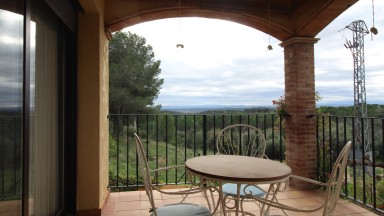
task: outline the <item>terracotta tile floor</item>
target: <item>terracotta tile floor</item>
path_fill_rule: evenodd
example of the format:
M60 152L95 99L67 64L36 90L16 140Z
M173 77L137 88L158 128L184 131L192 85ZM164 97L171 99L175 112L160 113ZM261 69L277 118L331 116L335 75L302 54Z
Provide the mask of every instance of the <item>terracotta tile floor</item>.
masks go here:
M111 193L105 205L102 210L102 216L146 216L150 215L148 211L150 207L150 205L147 197L145 191L133 191L131 192L119 192ZM322 191L302 191L289 188L285 191L278 194L279 202L301 208L317 206L323 202L324 192ZM343 215L354 216L373 216L378 214L373 213L368 210L357 205L348 200L339 199L335 210L333 214L335 216ZM182 199L180 196L174 196L157 193L154 193L155 205L159 206L178 202ZM207 203L201 193L188 196L185 202L191 203L195 203L207 206ZM258 216L259 210L256 204L252 202L248 202L244 205L246 210L247 210ZM286 212L290 216L322 216L321 210L313 213L308 213ZM282 211L277 209L272 209L270 212L271 215L284 215ZM172 189L166 189L170 191L181 190L177 188ZM265 184L263 187L267 187Z

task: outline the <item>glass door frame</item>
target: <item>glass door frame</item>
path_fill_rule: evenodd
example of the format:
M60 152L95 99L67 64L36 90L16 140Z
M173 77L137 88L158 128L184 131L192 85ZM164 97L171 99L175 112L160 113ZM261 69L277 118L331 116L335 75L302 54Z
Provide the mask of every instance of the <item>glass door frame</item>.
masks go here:
M59 94L61 94L63 100L58 103L64 114L65 118L63 118L60 127L64 131L63 138L58 142L64 142L67 144L63 150L63 179L61 179L64 188L62 200L63 208L59 210L58 215L76 215L76 177L77 157L76 153L77 149L77 94L76 41L76 33L73 26L68 26L69 31L62 31L64 35L60 45L60 53L62 61L59 66L59 74L64 80L60 86ZM24 4L23 43L23 80L22 135L22 216L28 216L30 213L30 155L30 137L31 133L30 124L30 116L31 112L30 103L31 65L30 61L31 57L31 4L32 0L23 0ZM68 13L68 19L73 20L73 14L76 14L76 8L73 7L72 13ZM50 6L55 5L55 1L49 0L45 0ZM61 12L61 20L66 19ZM53 10L56 14L58 12Z

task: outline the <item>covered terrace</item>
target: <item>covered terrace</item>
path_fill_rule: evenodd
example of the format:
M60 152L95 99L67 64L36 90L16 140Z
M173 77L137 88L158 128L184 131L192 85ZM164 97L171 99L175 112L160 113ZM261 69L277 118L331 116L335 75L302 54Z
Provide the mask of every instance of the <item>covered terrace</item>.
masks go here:
M316 179L318 165L316 161L317 152L316 125L316 118L308 118L316 113L315 90L315 70L314 47L319 38L315 38L318 33L337 17L358 0L241 0L234 1L202 0L150 0L146 1L134 0L125 1L117 0L79 0L83 12L78 15L78 122L77 195L78 199L77 204L79 215L97 215L100 210L106 203L110 194L107 188L108 184L108 77L108 41L114 32L129 26L153 20L177 17L202 17L228 20L249 26L266 33L280 40L284 51L285 92L287 111L290 115L286 120L286 162L292 169L292 173L298 175ZM307 187L292 180L290 187L300 189ZM90 62L99 62L91 65Z

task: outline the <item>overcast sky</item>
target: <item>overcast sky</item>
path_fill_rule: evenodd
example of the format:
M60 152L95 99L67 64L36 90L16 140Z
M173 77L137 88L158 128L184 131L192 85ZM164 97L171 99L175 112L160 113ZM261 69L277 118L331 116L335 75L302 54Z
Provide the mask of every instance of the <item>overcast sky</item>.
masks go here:
M155 53L155 60L161 60L161 77L165 80L158 98L155 102L164 106L237 105L264 106L272 106L272 100L284 95L284 67L283 50L279 45L281 41L271 37L270 42L273 47L273 51L267 51L269 36L255 29L236 23L221 20L201 18L176 18L148 22L129 27L124 30L135 33L146 38L148 44L152 46ZM369 30L373 26L372 0L360 0L326 27L317 37L321 40L315 44L315 69L316 89L324 99L317 105L340 104L353 105L353 58L350 50L344 47L345 40L352 40L352 31L344 28L355 20L364 20ZM374 4L375 18L375 26L380 33L371 39L371 34L365 35L365 64L367 103L371 104L375 103L384 104L384 55L382 51L384 47L384 1L375 0ZM183 43L184 49L176 49L177 43Z
M0 61L0 108L5 107L20 107L22 102L22 58L22 49L23 41L22 32L23 16L18 15L4 10L0 10Z

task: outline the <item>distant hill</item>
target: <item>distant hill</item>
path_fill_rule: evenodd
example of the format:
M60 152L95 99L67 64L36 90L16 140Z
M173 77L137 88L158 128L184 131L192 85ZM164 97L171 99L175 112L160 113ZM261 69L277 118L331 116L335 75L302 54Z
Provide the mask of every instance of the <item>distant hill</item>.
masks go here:
M21 107L0 107L0 116L18 116L22 114L22 110Z
M215 106L165 106L161 108L161 111L167 112L184 113L182 114L189 113L194 114L201 113L205 113L220 112L218 113L227 112L245 111L252 112L261 109L265 111L271 111L275 108L273 106L267 107L259 106L261 107L242 105L234 105L236 106L228 105L219 105Z
M275 107L272 106L266 107L261 106L257 107L237 105L238 106L227 106L224 105L222 106L170 106L162 107L161 112L173 113L178 114L229 114L242 112L247 113L274 113ZM328 114L338 116L354 116L354 106L328 106L324 105L317 108L319 113ZM384 117L384 105L376 104L367 104L367 112L369 117L380 117L380 118Z

